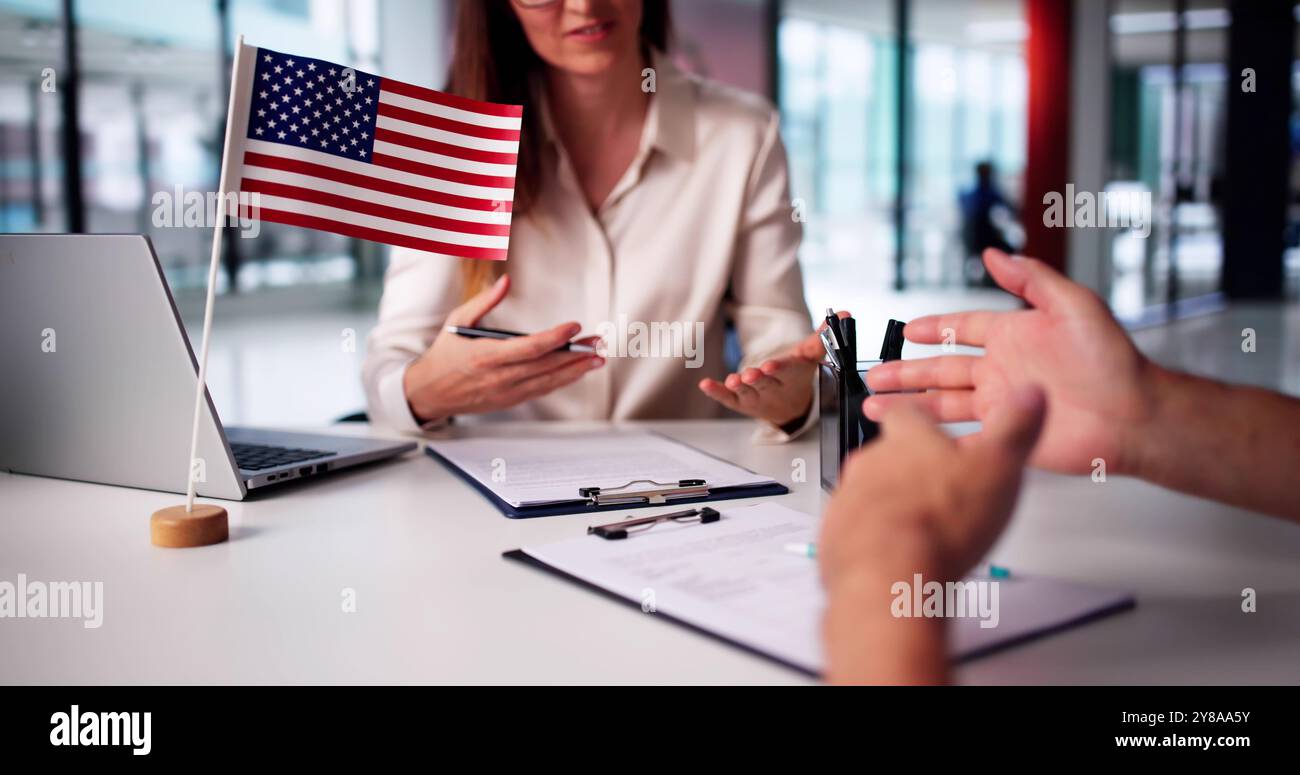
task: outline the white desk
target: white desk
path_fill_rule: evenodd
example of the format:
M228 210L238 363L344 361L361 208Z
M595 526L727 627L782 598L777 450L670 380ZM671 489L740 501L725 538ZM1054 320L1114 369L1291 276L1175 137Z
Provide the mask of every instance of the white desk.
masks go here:
M575 535L592 520L584 515L511 521L422 452L404 459L271 493L249 502L229 504L233 536L227 544L192 550L164 550L149 545L148 515L179 496L0 473L0 580L104 581L104 624L87 630L76 620L0 619L0 683L141 683L550 682L782 683L807 681L788 670L500 557L501 551ZM1135 610L966 664L957 673L964 683L1104 683L1227 682L1300 683L1300 527L1120 480L1103 483L1031 473L1015 521L992 557L1016 570L1134 589L1140 602ZM650 422L644 424L791 484L793 493L777 500L798 509L818 511L822 497L816 481L817 451L812 441L777 447L752 447L748 422ZM1247 585L1258 590L1258 613L1241 613L1240 593ZM810 482L790 483L792 459L805 458ZM355 589L357 611L342 612L343 588Z

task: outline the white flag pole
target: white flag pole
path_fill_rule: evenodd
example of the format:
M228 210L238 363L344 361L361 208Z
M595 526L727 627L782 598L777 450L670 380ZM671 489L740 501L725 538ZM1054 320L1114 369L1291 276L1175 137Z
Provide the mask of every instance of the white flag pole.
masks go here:
M236 96L240 87L239 78L241 62L244 52L243 36L239 35L236 45L232 67L228 107L218 185L216 215L208 276L203 328L200 350L187 479L186 513L192 512L196 493L196 481L194 470L197 453L198 436L203 405L205 400L207 368L216 284L226 220L225 194L229 188L227 177L230 168L231 144L236 122Z

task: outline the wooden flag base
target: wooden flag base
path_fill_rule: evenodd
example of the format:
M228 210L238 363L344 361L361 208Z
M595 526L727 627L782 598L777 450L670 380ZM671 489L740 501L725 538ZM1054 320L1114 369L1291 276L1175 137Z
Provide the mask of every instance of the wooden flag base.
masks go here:
M227 510L219 506L207 504L196 504L189 513L183 504L154 511L150 521L151 541L155 546L173 548L184 548L211 545L229 540Z

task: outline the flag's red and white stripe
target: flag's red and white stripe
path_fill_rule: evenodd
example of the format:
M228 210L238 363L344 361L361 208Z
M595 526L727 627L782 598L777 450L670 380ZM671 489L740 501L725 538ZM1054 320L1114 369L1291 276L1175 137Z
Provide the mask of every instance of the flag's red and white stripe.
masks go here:
M504 260L507 252L522 113L521 107L477 102L386 79L380 82L373 152L368 162L302 148L244 137L239 189L259 193L260 210L251 214L262 220L333 232L363 239L457 257Z

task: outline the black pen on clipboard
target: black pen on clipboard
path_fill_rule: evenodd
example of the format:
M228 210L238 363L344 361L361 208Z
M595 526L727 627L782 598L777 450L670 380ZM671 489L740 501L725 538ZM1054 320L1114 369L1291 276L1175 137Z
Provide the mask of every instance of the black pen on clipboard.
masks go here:
M466 338L482 338L502 340L525 336L526 334L520 332L482 327L473 327L446 325L444 330ZM555 350L579 353L589 353L594 354L598 352L596 348L590 345L569 342Z

